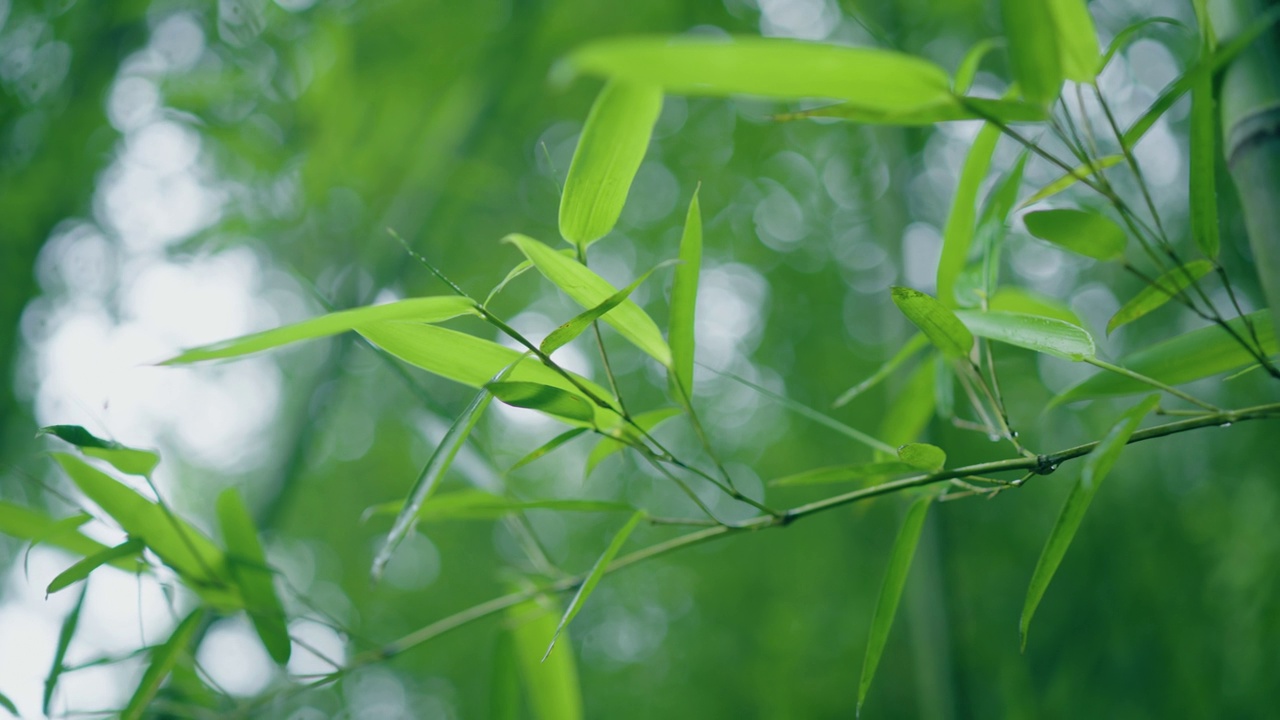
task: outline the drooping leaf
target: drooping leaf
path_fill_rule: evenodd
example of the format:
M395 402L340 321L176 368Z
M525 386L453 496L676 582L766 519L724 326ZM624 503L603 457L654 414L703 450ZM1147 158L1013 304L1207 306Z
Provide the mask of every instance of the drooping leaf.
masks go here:
M632 532L646 515L641 511L636 511L618 532L582 582L561 619L543 657L544 662L554 648L560 633L574 618L597 585Z
M938 296L941 302L950 306L955 306L954 283L967 262L976 228L978 191L986 177L995 148L1001 134L999 127L992 124L984 124L970 148L966 157L943 231L943 245L937 273Z
M770 486L778 487L815 485L845 482L864 482L878 481L900 475L915 473L919 471L909 464L899 461L876 462L818 468L778 478L769 482Z
M680 245L679 257L681 264L676 270L671 292L670 312L668 336L672 358L672 363L669 375L678 402L685 402L692 399L695 349L695 321L702 253L702 223L697 189L695 190L688 209Z
M559 225L562 236L571 243L585 247L609 233L617 222L633 180L645 154L651 133L662 107L662 91L657 85L612 80L602 89L588 115L566 179L559 210Z
M1189 163L1190 190L1189 194L1191 233L1198 248L1207 257L1215 260L1218 256L1220 246L1216 180L1219 132L1217 127L1218 113L1216 109L1212 75L1202 74L1196 78L1191 90L1190 154Z
M107 549L107 546L89 538L76 529L85 522L78 516L68 524L69 518L55 519L41 512L5 501L0 500L0 533L25 540L42 542L82 556L89 556Z
M1029 154L1029 150L1023 150L1010 169L990 193L985 202L978 226L977 239L981 242L982 256L982 268L978 282L983 294L988 297L994 293L999 284L1000 258L1009 227L1009 218L1017 199Z
M588 456L584 475L588 476L603 460L624 449L629 446L622 440L606 437L599 441ZM681 414L679 408L664 408L658 410L637 414L633 419L637 425L646 432L651 432L662 423ZM633 428L621 426L618 432L632 435L636 434Z
M588 423L593 422L594 412L592 404L578 395L553 386L523 381L505 381L486 384L486 389L504 403L512 406L536 410L555 416Z
M544 276L585 308L592 308L605 301L617 292L616 288L581 263L560 254L538 241L523 235L508 235L505 241L515 245L530 259ZM667 367L671 366L671 353L656 324L640 307L630 300L623 300L618 306L603 315L602 319L614 327L632 343Z
M1088 179L1115 165L1125 161L1125 157L1121 154L1113 154L1096 159L1087 164L1081 165L1050 183L1019 204L1019 208L1024 208L1064 191L1080 181Z
M586 432L589 428L579 427L567 431L556 436L533 451L529 453L512 465L508 472L512 471L529 464L550 453L570 441Z
M898 448L898 456L901 461L916 469L932 472L939 470L945 465L947 456L945 451L941 448L927 443L908 443Z
M1001 0L1002 17L1012 74L1027 101L1046 106L1058 98L1064 78L1058 35L1050 2L1027 2L1023 0Z
M847 101L874 112L905 111L950 100L950 81L946 72L932 63L901 53L868 48L839 46L774 38L744 37L727 38L639 36L597 40L578 49L567 60L577 71L660 86L669 93L712 96L751 95L784 100L822 98Z
M988 38L978 42L967 51L956 71L953 83L953 91L958 95L968 94L983 60L993 51L1005 45L1003 38Z
M1057 33L1056 39L1062 71L1066 79L1081 83L1092 83L1099 70L1100 47L1092 19L1087 9L1085 0L1046 0Z
M893 623L914 555L933 496L928 494L915 500L909 508L900 530L894 542L885 576L871 621L867 648L859 686L857 709L859 715L871 685Z
M1213 263L1206 260L1196 260L1168 271L1155 280L1153 284L1145 288L1118 310L1109 321L1106 330L1108 335L1116 329L1140 318L1161 307L1178 295L1181 291L1214 269Z
M1122 257L1126 243L1125 231L1113 221L1100 213L1069 209L1054 209L1027 213L1023 218L1028 231L1034 236L1085 256L1105 261Z
M414 298L378 305L336 312L278 328L187 350L177 356L161 363L167 365L182 364L208 360L235 357L265 350L300 341L324 337L356 329L367 324L393 320L422 323L436 323L466 314L476 314L474 302L466 298L455 296Z
M286 615L274 585L273 575L268 566L253 520L236 489L232 487L225 490L218 497L216 509L220 527L227 546L229 567L232 576L239 588L251 621L266 650L276 663L282 665L287 663L291 654L292 643L288 631Z
M1091 336L1083 329L1063 321L1044 317L1006 312L982 312L962 310L955 313L974 335L1072 361L1078 362L1095 356L1096 348Z
M947 359L960 359L967 358L973 346L973 336L957 318L954 313L936 299L924 293L908 288L895 286L891 290L892 300L908 319L920 329L934 346L938 348Z
M1083 321L1062 301L1015 286L1006 286L998 289L988 302L988 309L992 311L1001 311L1035 315L1059 320L1078 326L1084 326Z
M1020 620L1021 645L1025 649L1029 625L1044 593L1074 537L1089 506L1101 483L1108 474L1139 424L1158 404L1160 396L1152 395L1124 413L1090 453L1085 457L1080 478L1074 486L1050 535L1034 570Z
M198 608L187 616L177 627L166 641L152 650L150 662L138 686L121 715L122 720L139 720L153 700L165 680L187 650L204 616L204 608Z
M507 611L507 620L514 643L514 649L530 710L535 720L579 720L583 717L582 700L579 677L573 652L567 650L543 658L543 650L548 637L558 632L563 636L567 635L567 629L556 630L556 612L541 605L537 600L532 599L514 606Z
M82 559L55 577L46 588L46 595L51 595L76 583L87 578L92 572L103 565L119 559L131 558L139 555L145 547L141 539L131 538L123 543Z
M595 500L573 499L551 499L524 501L498 495L479 490L462 490L433 496L430 503L423 504L417 517L419 522L428 522L458 520L495 520L516 513L531 510L547 510L569 512L634 512L635 508L621 503ZM377 515L397 515L404 507L404 501L395 501L374 506L365 511L365 517Z
M487 307L497 295L501 293L508 284L534 267L533 263L526 259L517 264L490 292L482 304L483 307ZM576 257L576 248L560 248L555 251L570 258Z
M127 474L149 476L161 459L155 452L128 447L117 442L98 438L81 426L73 425L56 425L41 428L37 435L52 435L75 446L85 455L106 461L118 470Z
M1144 34L1159 25L1168 25L1189 32L1185 24L1173 18L1157 16L1140 20L1125 28L1114 37L1104 53L1099 66L1099 72L1107 66L1115 55L1125 49Z
M75 635L87 591L87 584L82 590L75 605L62 623L54 656L50 671L45 680L42 701L42 711L46 716L50 715L50 707L59 679L65 668L65 659L71 641ZM10 709L16 716L16 712L10 705Z
M1220 327L1213 325L1182 334L1121 358L1116 364L1142 375L1175 386L1245 366L1255 362L1255 358L1229 334ZM1149 392L1151 386L1114 373L1104 372L1090 377L1065 391L1054 399L1053 404L1059 404L1094 398ZM1280 351L1269 310L1260 310L1247 315L1258 335L1265 355L1270 356ZM1243 318L1236 318L1227 323L1240 337L1249 338L1249 333Z
M936 407L936 384L938 376L935 365L949 366L934 356L919 364L908 377L905 383L896 391L883 414L877 435L895 448L918 439L934 415ZM898 453L881 451L876 454L886 459L899 457Z
M843 393L833 403L834 408L842 407L886 378L905 362L929 345L928 337L919 332L909 340L888 360L869 377Z
M539 348L543 353L548 355L576 338L602 316L622 303L655 271L670 264L675 261L668 261L651 268L626 287L610 296L599 304L579 314L554 330L545 337Z

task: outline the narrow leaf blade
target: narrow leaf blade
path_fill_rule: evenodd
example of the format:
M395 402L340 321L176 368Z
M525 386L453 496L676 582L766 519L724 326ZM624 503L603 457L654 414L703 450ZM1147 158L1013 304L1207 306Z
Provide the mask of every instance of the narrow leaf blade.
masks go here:
M627 286L610 296L599 304L579 314L554 330L545 337L539 348L543 353L549 355L578 337L599 318L625 301L656 270L674 262L669 260L650 269Z
M161 686L188 647L205 614L203 608L198 608L186 617L176 628L166 642L154 649L151 654L151 660L139 684L122 713L122 720L139 720L154 699Z
M1002 16L1013 76L1027 101L1046 106L1050 104L1058 97L1064 77L1059 51L1059 44L1055 23L1048 2L1028 2L1024 0L1001 0Z
M73 425L56 425L41 428L37 435L52 435L77 447L83 454L106 461L120 471L131 475L149 476L161 459L156 452L129 447L114 441L98 438L81 426Z
M976 228L978 194L982 183L986 176L1001 132L997 126L989 123L983 125L967 154L943 231L943 245L937 273L937 290L940 301L947 305L955 306L955 281L966 265Z
M917 468L900 461L885 461L818 468L777 478L769 482L769 486L780 487L819 485L846 482L868 482L877 481L899 475L917 473Z
M929 345L928 338L920 333L915 335L902 346L898 351L869 377L843 393L833 402L833 407L838 408L844 406L860 395L873 387L890 375L905 362Z
M677 391L675 395L683 402L692 399L695 349L695 329L696 309L702 254L702 224L698 194L695 190L688 209L679 251L680 266L676 270L672 287L668 335L672 359L670 374L671 382Z
M505 381L486 384L486 389L504 403L516 407L536 410L559 417L590 423L594 418L594 411L592 405L580 396L553 386L521 381Z
M625 449L627 445L624 441L610 437L601 439L589 454L584 475L589 476L594 469L603 461L612 455ZM634 417L635 424L648 433L653 430L665 421L681 414L680 408L664 408L658 410L642 413ZM623 433L631 429L621 425L618 432Z
M50 715L50 708L58 681L65 668L64 663L68 649L77 629L87 590L87 584L82 590L76 603L70 612L64 620L60 629L58 641L50 671L45 681L42 699L42 712L46 715ZM16 716L16 710L11 710Z
M1054 23L1061 67L1066 79L1081 83L1093 83L1099 68L1100 47L1094 25L1084 0L1046 0Z
M92 572L103 565L116 560L137 556L142 552L144 545L141 539L130 539L123 543L82 559L55 577L46 588L46 595L51 595L76 583L87 578Z
M288 630L284 608L274 586L273 575L267 565L265 555L252 519L236 488L228 488L220 494L216 504L217 514L228 552L228 561L232 576L239 587L251 621L265 648L276 664L285 665L290 658L292 645Z
M1166 304L1175 297L1184 289L1213 270L1213 263L1206 260L1197 260L1170 270L1163 274L1151 285L1145 288L1118 310L1109 321L1106 330L1108 335L1116 329L1143 317Z
M543 657L544 661L551 653L562 630L572 621L603 576L632 532L646 515L641 511L636 511L618 532L582 582L561 619Z
M955 313L975 335L1076 362L1095 357L1096 348L1091 336L1083 329L1061 320L1018 313L1004 312L979 312L962 310Z
M1062 192L1079 182L1094 176L1111 167L1123 162L1125 158L1122 154L1114 154L1099 158L1087 164L1078 166L1069 173L1062 176L1045 186L1021 203L1019 207L1024 208Z

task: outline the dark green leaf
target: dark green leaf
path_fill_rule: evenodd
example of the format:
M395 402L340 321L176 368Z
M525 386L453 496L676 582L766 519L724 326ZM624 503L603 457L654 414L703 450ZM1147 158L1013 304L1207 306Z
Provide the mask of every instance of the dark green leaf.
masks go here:
M883 415L877 434L891 445L890 452L878 451L877 457L898 458L897 452L891 449L917 439L933 417L936 407L936 384L938 376L935 365L949 366L949 363L940 362L935 356L928 359L916 367L893 397Z
M82 590L76 603L61 625L58 641L50 671L45 681L42 702L42 712L46 715L50 715L50 708L58 681L65 668L64 664L67 651L77 629L87 590L87 584ZM10 704L9 708L16 716L16 712Z
M618 532L582 582L561 619L543 657L544 662L554 648L560 633L574 618L597 585L632 532L645 516L642 511L636 511Z
M1037 123L1047 119L1048 114L1043 106L1016 100L967 97L953 98L908 110L888 111L871 109L851 103L847 103L774 115L773 119L779 121L790 121L813 118L835 118L863 124L902 126L924 126L942 122L972 120L996 120L1006 123Z
M514 648L530 709L536 720L580 720L583 715L580 682L574 655L571 651L556 653L539 661L548 638L558 632L567 636L567 629L557 631L555 611L540 606L537 600L532 599L514 606L507 611L507 619L514 642Z
M1189 169L1190 185L1189 191L1191 231L1197 246L1206 257L1214 259L1218 257L1220 246L1216 180L1219 131L1212 75L1202 74L1194 81L1191 92L1190 153Z
M938 298L946 305L955 305L954 283L967 262L975 232L978 193L988 171L993 154L1001 133L998 127L992 124L985 124L972 144L966 157L943 231L943 245L937 273Z
M916 334L901 347L896 354L887 361L869 377L843 393L832 405L836 408L841 407L851 401L862 393L873 387L883 380L910 358L929 345L927 337L922 334Z
M900 460L916 469L932 472L942 469L946 462L947 455L943 449L927 443L908 443L898 448L898 456Z
M613 454L624 449L629 445L622 440L607 437L601 439L592 450L588 457L584 474L589 476L594 469L604 460ZM650 432L667 420L682 414L678 408L664 408L658 410L642 413L633 418L636 424L646 432ZM618 428L619 433L634 437L637 433L634 429L624 425Z
M85 579L95 570L103 565L116 560L135 557L139 555L145 547L141 539L132 538L123 543L82 559L55 577L46 588L46 595L51 595L75 583Z
M859 715L872 682L892 626L928 510L933 498L931 494L915 500L908 510L902 526L894 542L887 570L871 621L867 648L859 687L857 709Z
M624 301L650 276L658 269L674 262L668 261L652 268L639 277L626 287L610 296L599 304L581 313L555 329L544 338L539 348L544 354L549 355L561 347L575 339L594 322L606 313L614 309Z
M673 362L670 371L670 378L678 402L686 403L692 400L694 372L696 309L702 253L702 223L697 189L688 208L678 256L682 264L676 269L671 294L668 335Z
M815 485L845 482L864 482L877 481L900 475L917 473L917 469L901 461L887 461L818 468L778 478L770 481L769 485L778 487Z
M504 403L512 406L536 410L552 415L588 423L594 419L593 405L576 394L548 385L521 381L508 381L506 382L491 382L485 386L492 394Z
M1112 220L1098 213L1071 209L1054 209L1027 213L1023 218L1028 231L1036 237L1045 240L1082 255L1105 261L1122 257L1126 243L1125 231Z
M155 648L151 654L151 661L133 695L122 713L122 720L139 720L154 699L161 686L188 647L203 619L204 609L198 608L186 617L177 627L165 643Z
M98 438L81 426L71 425L57 425L42 428L36 436L47 434L55 436L77 447L83 454L106 461L120 471L129 474L144 476L149 476L161 459L155 452L131 448L114 441Z
M1002 17L1013 76L1027 101L1048 107L1058 96L1064 79L1057 31L1050 2L1028 2L1024 0L1001 0Z
M508 472L512 471L529 464L552 452L568 442L586 432L589 428L579 427L567 431L558 435L528 454L512 465Z
M1066 322L1050 318L1006 312L957 311L957 315L975 335L1076 362L1095 357L1096 349L1093 340L1085 330Z
M493 667L488 695L490 704L487 717L493 720L520 720L522 706L520 688L520 665L514 638L510 630L503 629L499 632L494 651Z
M891 291L893 301L906 317L921 330L934 346L938 348L947 359L960 359L967 358L973 346L973 337L952 311L943 306L938 300L924 293L906 287L893 287Z
M1146 315L1164 305L1179 294L1184 289L1214 269L1213 264L1206 260L1196 260L1168 271L1155 280L1153 284L1145 288L1118 310L1108 323L1106 330L1108 335L1116 329Z
M219 495L216 506L217 514L228 553L228 564L233 578L240 589L248 614L265 648L276 663L283 665L289 661L292 645L283 606L275 590L273 575L267 564L252 518L235 488L228 488Z
M1079 166L1073 169L1071 173L1065 174L1042 188L1020 204L1018 208L1025 208L1047 198L1062 192L1078 182L1097 175L1103 170L1123 162L1126 158L1121 153L1102 157L1092 161L1088 164Z
M1154 394L1124 413L1092 451L1085 457L1080 478L1073 488L1037 562L1028 591L1020 620L1021 645L1025 649L1029 626L1038 604L1074 537L1089 506L1101 483L1109 472L1143 418L1158 406L1159 396Z

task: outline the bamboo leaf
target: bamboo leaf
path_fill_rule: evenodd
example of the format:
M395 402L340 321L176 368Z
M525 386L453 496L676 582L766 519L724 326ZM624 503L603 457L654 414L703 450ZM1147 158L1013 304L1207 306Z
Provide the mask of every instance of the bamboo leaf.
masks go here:
M834 118L864 124L900 126L925 126L942 122L972 120L996 120L1006 123L1038 123L1047 119L1048 114L1044 106L1012 99L996 99L966 96L958 98L952 98L907 110L890 111L871 109L852 103L844 103L806 110L778 114L772 117L775 121L790 121L814 118Z
M626 287L610 296L599 304L581 313L555 329L544 338L539 348L544 354L548 355L576 338L601 316L615 308L628 298L642 283L658 269L674 263L676 261L666 261L647 271Z
M1049 2L1028 2L1024 0L1001 0L1001 6L1004 31L1008 43L1009 59L1013 77L1028 102L1048 106L1058 97L1064 78L1060 54L1058 34Z
M132 538L123 543L82 559L55 577L46 588L46 595L51 595L76 583L87 578L92 572L103 565L116 560L129 558L138 556L144 548L143 542L136 538Z
M485 388L504 403L512 406L536 410L555 416L587 423L593 422L594 412L592 404L577 395L553 386L521 381L489 382Z
M1114 166L1124 161L1124 154L1114 154L1092 160L1087 164L1078 166L1069 173L1062 176L1045 186L1021 203L1018 207L1024 208L1064 191L1080 181L1087 179L1100 173L1104 170Z
M4 709L15 717L20 717L18 710L14 703L4 694L0 692L0 708Z
M595 307L617 292L613 286L581 263L560 254L543 244L526 236L514 234L506 237L504 241L516 245L534 264L545 277L585 308ZM623 300L618 306L601 316L632 343L667 367L671 366L671 353L656 324L640 307L630 300Z
M1118 310L1109 321L1106 330L1108 335L1116 329L1140 318L1161 307L1178 295L1181 291L1214 269L1213 263L1206 260L1196 260L1167 271Z
M592 450L588 457L584 474L588 476L602 461L628 447L627 443L619 439L607 437L601 439ZM677 408L664 408L658 410L642 413L633 418L635 423L646 432L650 432L667 420L680 415L681 411ZM633 436L637 433L631 428L624 425L619 427L618 432Z
M1020 620L1021 646L1025 650L1029 626L1035 611L1074 537L1089 506L1100 485L1115 463L1133 433L1146 415L1158 406L1159 396L1152 395L1124 413L1092 451L1085 457L1080 478L1074 486L1047 541L1033 573Z
M916 367L892 399L884 413L878 431L878 436L890 444L890 452L878 451L877 458L898 458L898 453L893 449L918 438L934 415L936 408L936 386L938 374L935 366L948 364L929 358Z
M1066 79L1081 83L1093 83L1100 69L1099 62L1100 48L1095 27L1084 0L1048 0L1047 4L1056 30L1056 40L1063 74Z
M914 555L933 496L927 495L919 498L910 506L892 548L888 566L875 609L872 616L866 653L859 686L857 709L859 715L871 685L893 623Z
M220 527L227 546L229 567L233 578L239 587L250 619L266 650L277 664L284 665L290 659L292 645L288 630L285 611L274 586L273 575L269 568L252 519L236 488L227 488L218 497L216 509Z
M50 708L58 681L65 668L65 659L71 641L75 635L87 591L87 584L82 590L76 603L61 625L57 644L50 671L45 680L42 701L42 711L46 716L50 715ZM16 712L10 704L9 708L16 716Z
M576 71L661 86L668 93L715 96L750 95L784 100L823 98L847 101L873 111L906 111L931 104L948 102L951 97L947 73L932 63L904 54L877 49L831 45L785 39L752 37L714 38L639 36L597 40L578 49L567 60Z
M556 617L553 611L544 608L535 600L530 599L507 610L507 617L529 708L536 720L580 720L583 716L581 690L576 661L572 652L561 652L539 660L546 638L556 633ZM560 629L561 635L567 635L567 630Z
M898 448L898 456L900 460L915 469L933 472L942 469L946 462L947 454L942 448L926 443L908 443Z
M967 358L973 346L973 336L953 313L934 298L924 293L908 288L895 286L891 290L892 300L908 319L920 329L934 346L938 348L947 359L960 359Z
M1121 358L1117 364L1141 375L1175 386L1245 366L1255 362L1254 356L1230 335L1218 326L1209 326L1182 334ZM1105 372L1090 377L1065 391L1053 400L1054 405L1088 399L1148 392L1151 386L1117 374ZM1259 310L1247 316L1261 340L1263 353L1269 357L1280 351L1269 310ZM1236 318L1226 323L1240 337L1250 337L1244 318Z
M618 220L634 177L644 157L652 130L662 108L662 90L652 84L612 81L603 88L590 111L573 157L561 198L559 217L560 232L565 239L584 248L609 233Z
M419 522L429 522L455 520L495 520L515 513L541 509L568 512L634 512L636 508L620 503L606 501L575 499L554 499L523 501L478 490L464 490L437 495L420 509L417 518ZM365 517L398 514L404 507L403 500L374 506L365 511Z
M869 377L846 391L832 403L834 408L842 407L886 378L905 362L929 345L928 338L919 332L909 340L887 361Z
M537 460L584 433L589 429L585 427L577 427L556 436L533 451L529 453L512 465L508 472L516 470Z
M1125 28L1114 37L1105 52L1099 65L1099 72L1107 66L1116 54L1123 50L1157 25L1166 25L1190 32L1186 25L1180 21L1169 17L1151 17L1139 21Z
M679 257L681 264L676 270L671 292L670 313L668 332L672 361L669 377L678 401L686 403L693 398L696 311L703 243L702 224L698 194L695 190L688 209L680 246Z
M150 663L144 673L139 685L122 713L122 720L139 720L154 699L161 686L188 647L202 621L204 613L203 608L198 608L186 617L177 627L165 643L152 650Z
M367 324L388 321L398 321L422 323L436 323L466 314L477 314L473 300L456 296L413 298L385 304L340 311L282 327L188 350L160 364L166 365L183 364L207 360L236 357L300 341L319 338L357 329Z
M1027 213L1023 218L1028 231L1034 236L1079 254L1105 261L1122 257L1126 243L1125 231L1112 220L1098 213L1071 209L1054 209Z
M967 154L943 231L943 245L937 273L938 298L945 304L953 306L955 302L955 282L967 262L975 232L978 193L988 171L992 157L1001 133L998 126L989 123L983 125Z
M1190 185L1189 193L1191 232L1198 248L1206 257L1214 259L1218 257L1220 246L1216 178L1219 134L1212 75L1202 74L1196 78L1191 90L1190 151L1189 169Z
M128 447L117 442L98 438L81 426L73 425L57 425L41 428L36 435L52 435L77 447L83 454L106 461L120 471L131 475L149 476L160 461L159 455L155 452Z
M1017 313L996 312L957 311L957 315L974 335L1072 361L1078 362L1095 356L1096 350L1093 340L1085 330L1069 323L1049 318Z
M543 662L550 655L562 630L572 621L603 576L631 533L645 516L642 511L636 511L618 532L582 582L561 619L543 657Z
M85 536L76 529L86 521L80 517L55 519L41 512L8 502L0 500L0 533L14 537L35 542L43 542L82 556L89 556L107 549L107 546Z
M909 464L899 461L885 461L818 468L778 478L769 482L770 486L780 487L818 485L845 482L864 482L878 481L895 476L914 473L918 470Z
M1078 326L1084 326L1083 321L1063 302L1019 287L1007 286L999 288L989 300L988 305L989 310L1035 315L1063 321Z
M967 51L957 69L953 83L954 94L961 95L967 94L971 88L982 62L991 52L1004 46L1006 42L1001 38L988 38L978 42Z

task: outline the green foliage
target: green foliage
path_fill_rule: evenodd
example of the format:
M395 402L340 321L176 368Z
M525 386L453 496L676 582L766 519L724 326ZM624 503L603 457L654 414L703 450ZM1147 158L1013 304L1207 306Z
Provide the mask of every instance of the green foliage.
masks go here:
M270 571L252 519L239 494L233 487L220 494L217 503L217 515L227 549L228 567L243 596L246 610L264 646L273 660L282 666L289 661L292 648L283 606L275 590L273 577Z

